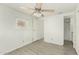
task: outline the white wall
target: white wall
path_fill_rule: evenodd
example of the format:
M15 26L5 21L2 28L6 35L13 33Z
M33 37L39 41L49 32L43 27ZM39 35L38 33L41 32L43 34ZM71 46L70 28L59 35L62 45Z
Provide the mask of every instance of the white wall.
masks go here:
M54 15L56 16L52 16L44 18L44 41L55 44L62 45L64 44L64 23L63 16L61 15Z
M0 54L3 54L10 51L22 46L24 46L24 45L32 42L32 18L29 16L21 13L17 11L11 9L4 6L0 6ZM16 19L19 19L17 18L21 19L25 19L27 23L26 25L27 25L25 29L22 29L16 28Z
M73 43L73 49L75 47L75 43L76 35L76 18L75 11L74 11L71 17L71 21L70 26L71 24L70 32L71 30L71 37L70 38ZM73 33L72 34L72 32L73 32ZM73 36L73 37L72 38L72 36Z
M77 54L79 54L79 3L76 10L76 28L75 26L76 30L75 33L76 31L76 39L74 41L74 47L76 50Z
M18 48L23 46L32 42L43 38L44 37L43 34L44 33L43 28L43 20L41 19L36 19L36 18L22 13L16 10L14 10L8 7L4 6L1 6L0 4L0 54L4 54ZM16 20L18 19L22 19L26 21L26 27L24 28L23 29L16 26Z
M33 30L33 41L39 40L44 38L44 28L43 30L44 26L43 19L41 18L33 18L33 26L32 24Z

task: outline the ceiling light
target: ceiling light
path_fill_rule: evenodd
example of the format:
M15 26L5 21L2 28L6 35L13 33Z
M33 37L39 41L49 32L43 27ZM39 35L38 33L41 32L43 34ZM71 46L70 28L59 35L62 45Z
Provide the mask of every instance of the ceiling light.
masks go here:
M32 14L36 17L42 17L44 15L40 12L35 12Z

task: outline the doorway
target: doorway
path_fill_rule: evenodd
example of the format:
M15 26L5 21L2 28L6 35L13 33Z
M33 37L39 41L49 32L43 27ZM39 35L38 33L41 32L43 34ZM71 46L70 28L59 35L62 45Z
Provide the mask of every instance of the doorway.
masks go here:
M64 16L64 45L66 41L67 42L71 42L72 44L73 36L73 32L71 30L71 17L67 16Z

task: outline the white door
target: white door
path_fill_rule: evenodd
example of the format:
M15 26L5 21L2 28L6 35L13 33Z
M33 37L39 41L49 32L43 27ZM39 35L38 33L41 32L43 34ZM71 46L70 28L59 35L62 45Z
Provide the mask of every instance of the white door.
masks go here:
M44 40L47 42L59 45L63 45L64 41L64 20L62 15L55 15L57 16L52 16L44 19Z

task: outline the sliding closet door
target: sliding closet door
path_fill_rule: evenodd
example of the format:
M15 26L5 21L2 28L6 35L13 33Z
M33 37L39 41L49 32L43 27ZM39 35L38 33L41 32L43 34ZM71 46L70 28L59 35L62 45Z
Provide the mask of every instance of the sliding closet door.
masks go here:
M63 45L64 43L64 23L63 16L61 15L54 15L56 16L46 17L44 20L44 39L46 42L55 44L59 45Z

